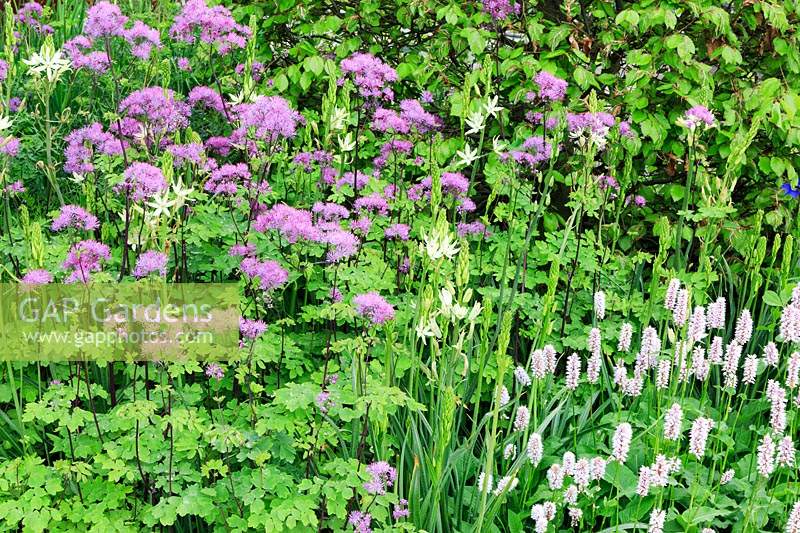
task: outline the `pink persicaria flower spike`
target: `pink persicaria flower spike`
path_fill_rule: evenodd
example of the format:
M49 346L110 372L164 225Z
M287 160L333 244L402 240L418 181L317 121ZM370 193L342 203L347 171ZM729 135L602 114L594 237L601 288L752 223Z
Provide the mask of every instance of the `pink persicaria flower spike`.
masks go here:
M617 348L619 351L628 352L630 348L632 339L633 332L633 328L632 324L626 322L620 327L618 343Z
M747 356L743 365L743 375L742 379L743 383L747 385L751 385L755 383L757 373L758 363L758 357L752 354Z
M504 460L512 460L516 457L517 451L516 444L510 443L505 446L503 453Z
M567 475L574 475L575 470L576 458L575 454L572 451L568 450L563 453L562 459L562 464L564 471Z
M42 269L35 269L27 272L20 280L22 284L30 286L35 286L47 284L53 282L53 276L49 271Z
M642 465L640 466L636 490L636 494L642 498L646 497L649 493L651 482L652 473L649 466Z
M786 386L790 389L796 388L800 382L800 352L793 352L789 358L787 365L786 378Z
M543 444L541 435L536 432L530 433L528 444L526 448L526 454L531 464L537 467L543 456Z
M358 295L353 298L353 304L358 315L368 320L374 325L382 325L395 318L395 310L385 299L375 292L370 292Z
M726 347L725 358L723 365L724 386L727 388L733 388L735 389L738 383L738 369L739 363L742 353L742 346L734 340Z
M616 429L612 439L612 458L623 464L627 459L630 447L632 436L632 426L628 423L621 423Z
M499 402L500 400L500 407L503 407L507 405L510 401L510 395L508 390L507 387L503 386L501 388Z
M688 332L689 339L695 342L698 342L706 336L706 325L707 321L705 308L701 306L695 306L689 321Z
M99 226L99 222L96 216L91 214L79 206L69 204L62 207L58 215L52 222L51 227L52 231L60 231L69 228L80 230L89 231L96 230Z
M387 489L392 487L397 478L397 470L384 461L380 461L369 464L366 468L367 472L371 477L370 481L364 484L364 488L369 494L378 495L386 494Z
M686 323L687 319L689 303L689 291L685 289L679 289L677 293L675 304L673 308L673 320L678 327L682 327Z
M599 353L592 354L587 362L587 379L590 384L595 384L599 381L601 369L602 362L601 357Z
M715 336L712 340L711 345L709 349L709 361L713 364L721 364L723 361L723 339L719 336Z
M166 269L168 260L168 256L162 252L154 251L147 251L140 255L137 260L133 273L134 277L139 278L143 278L152 273L156 273L162 277L166 275Z
M648 533L663 533L663 530L666 517L666 511L662 510L654 509L651 513L649 521Z
M580 508L576 507L568 507L568 515L570 519L570 526L574 528L578 527L583 517L583 512Z
M543 350L539 349L531 351L531 363L530 365L533 378L542 379L548 374L548 367L547 358Z
M508 476L504 476L498 480L496 487L493 493L495 497L501 496L502 494L507 493L512 491L518 486L519 480L515 477Z
M561 465L557 463L553 463L549 468L546 475L547 477L549 486L551 490L560 490L563 486L564 480L566 473L565 469L563 469Z
M667 310L673 310L677 301L677 295L680 288L680 280L673 278L670 282L666 291L664 305Z
M800 304L796 304L793 302L783 308L781 315L779 329L780 335L784 342L796 343L800 344Z
M530 414L526 406L518 406L513 426L515 431L521 431L525 430L528 426L530 419Z
M707 316L708 322L708 327L712 329L724 329L725 325L726 307L726 300L724 297L720 297L714 302L710 304L709 303Z
M584 491L588 486L591 480L591 466L589 460L585 458L581 458L575 462L575 465L573 471L573 478L579 490Z
M720 485L724 485L730 482L734 478L735 472L733 469L729 469L722 473L721 476L720 481Z
M770 423L772 430L779 434L784 432L787 424L786 409L788 401L786 392L777 381L770 379L767 384L766 393L767 398L770 402Z
M693 423L690 432L689 445L690 453L696 457L699 461L704 456L708 437L710 432L716 424L711 418L699 417Z
M671 372L672 364L669 359L660 359L657 366L656 377L656 388L659 390L663 390L669 387Z
M606 308L606 294L602 291L596 291L593 298L594 308L594 313L597 320L602 320L605 318Z
M701 346L697 346L693 349L692 358L692 363L691 372L698 381L705 381L709 375L710 369L709 361L705 357L705 349Z
M773 367L777 367L779 363L779 352L774 342L770 341L764 348L763 357L764 355L764 361L767 366Z
M678 403L674 403L667 412L664 421L664 438L673 441L680 439L683 413L681 407Z
M531 385L531 379L527 372L525 368L521 366L515 367L514 374L515 380L522 388L527 387Z
M572 353L567 360L566 375L566 380L565 384L568 389L573 391L577 389L580 381L581 365L580 357L576 353Z
M587 348L590 353L600 355L602 354L601 349L601 334L599 328L592 328L589 333L587 340Z
M778 442L776 456L776 463L778 467L784 467L793 468L795 465L795 461L796 451L791 436L785 436Z
M573 484L568 486L564 493L564 502L568 504L573 505L577 503L578 496L579 494L577 485Z
M764 477L769 477L773 472L775 468L775 462L776 446L771 436L768 432L762 439L757 451L757 469L760 475Z
M737 320L735 331L735 339L740 345L745 346L749 341L752 335L753 327L753 321L749 310L744 309Z
M800 501L794 503L792 510L788 518L785 530L785 533L800 533Z

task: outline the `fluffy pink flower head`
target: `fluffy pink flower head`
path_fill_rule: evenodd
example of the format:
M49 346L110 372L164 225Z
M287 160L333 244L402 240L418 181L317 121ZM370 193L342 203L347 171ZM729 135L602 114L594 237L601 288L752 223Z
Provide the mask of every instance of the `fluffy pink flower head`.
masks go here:
M253 223L253 227L256 231L263 232L272 229L277 230L291 243L301 240L317 241L321 236L320 232L313 224L311 212L304 210L300 210L281 203L275 205L267 211L259 215Z
M358 295L353 298L353 302L357 314L367 319L375 325L381 325L395 317L395 310L385 299L375 292L370 292Z
M216 46L219 53L223 55L235 48L241 49L245 48L247 40L251 35L251 30L246 26L236 23L228 9L222 6L207 7L205 0L188 0L175 19L169 31L171 38L192 44L199 38L201 42Z
M135 91L120 102L119 111L127 117L134 118L141 122L147 123L154 133L161 134L172 132L178 129L187 127L190 108L186 103L178 100L174 91L160 87L149 87Z
M384 216L388 214L389 206L386 200L378 193L372 193L374 194L358 198L354 203L354 210L358 211L362 211Z
M35 269L27 272L20 281L23 284L30 286L41 285L51 283L53 280L53 276L49 271L42 269Z
M409 132L410 128L408 122L404 119L394 110L383 108L379 108L375 110L371 127L374 131L399 133L404 134Z
M240 320L240 331L243 337L250 339L256 339L262 334L263 334L267 327L266 323L260 320L247 319L242 317Z
M78 281L85 283L89 281L91 272L101 271L102 266L100 262L110 260L111 256L108 246L93 240L85 240L79 242L71 247L66 260L62 263L62 267L71 272L64 282L71 283Z
M440 118L433 114L426 111L418 100L410 99L405 99L400 102L401 114L401 118L407 122L409 126L422 134L437 130L442 126L442 122Z
M397 224L392 224L385 230L384 234L385 238L390 239L395 239L405 241L409 240L409 233L410 229L408 225L399 223Z
M333 222L348 218L350 214L349 210L343 206L339 204L328 202L316 202L312 208L312 212L317 215L318 219L327 222Z
M213 170L210 177L205 184L204 189L212 194L221 195L233 195L237 193L239 183L248 186L251 174L246 163L228 164L226 163L217 169Z
M108 56L105 51L93 51L94 41L83 35L79 35L65 42L63 48L72 63L72 67L77 70L82 68L86 68L98 74L103 74L108 70L109 66Z
M392 467L385 461L380 461L369 464L366 469L372 479L363 485L365 489L369 494L378 495L386 494L386 489L392 487L397 477L396 469Z
M284 284L288 279L288 272L284 269L275 261L269 260L261 262L252 257L243 258L240 268L250 280L258 280L260 288L265 291L272 290Z
M393 100L393 92L388 85L398 79L396 71L371 54L365 53L356 53L341 61L341 69L343 73L351 75L354 83L358 89L361 96L365 98L373 98Z
M214 363L211 363L206 366L205 373L207 377L216 379L218 381L224 378L224 372L222 368L218 364Z
M99 226L98 218L89 213L81 207L69 204L62 207L58 216L52 221L51 228L54 231L60 231L67 228L72 228L80 230L89 231L97 229Z
M138 162L134 162L123 173L123 181L114 187L115 192L124 192L131 195L133 201L140 201L152 198L155 195L167 189L168 185L160 168L154 166L147 163Z
M707 127L714 126L715 120L713 113L706 107L701 105L697 105L687 110L683 118L684 123L690 128L696 128L698 125L703 124Z
M541 71L535 76L534 81L539 87L539 98L548 101L558 101L563 100L568 85L566 81L557 77L546 71Z
M326 255L326 260L330 263L335 263L352 256L358 251L359 241L355 235L348 231L341 229L334 229L325 233L321 240L331 246Z
M498 21L507 19L510 15L519 13L520 9L520 5L510 0L483 0L483 11L491 16L493 19Z
M348 516L348 524L352 525L355 533L372 533L371 524L372 518L369 513L353 510Z
M204 107L215 111L221 114L225 114L225 107L222 98L218 92L211 88L206 86L195 86L189 93L187 101L192 107Z
M168 259L167 255L161 252L155 251L146 251L138 257L133 273L134 277L139 278L143 278L152 273L156 273L161 276L165 276Z
M88 9L86 14L86 18L84 22L83 33L92 38L103 38L116 36L123 37L125 33L124 27L129 18L122 14L119 7L106 1L100 1Z
M137 20L130 29L123 30L123 34L125 38L131 45L131 52L137 58L145 60L149 59L151 52L153 48L161 48L160 36L159 31Z
M95 171L92 161L95 149L106 155L122 154L122 146L119 140L111 134L104 131L102 126L98 122L82 128L74 130L66 137L67 145L64 152L66 160L64 164L64 172L83 174Z
M277 96L260 96L251 104L239 105L238 112L241 125L239 131L247 136L270 143L275 142L283 138L293 138L296 133L297 124L303 120L301 115L290 107L289 103L284 98Z

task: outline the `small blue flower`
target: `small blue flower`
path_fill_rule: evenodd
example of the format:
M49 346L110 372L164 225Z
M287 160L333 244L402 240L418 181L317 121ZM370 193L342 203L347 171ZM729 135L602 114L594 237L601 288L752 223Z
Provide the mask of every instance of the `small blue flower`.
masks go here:
M792 198L796 198L800 197L800 179L797 184L797 188L793 188L791 184L787 182L782 185L782 190L783 188L784 193L792 197Z

